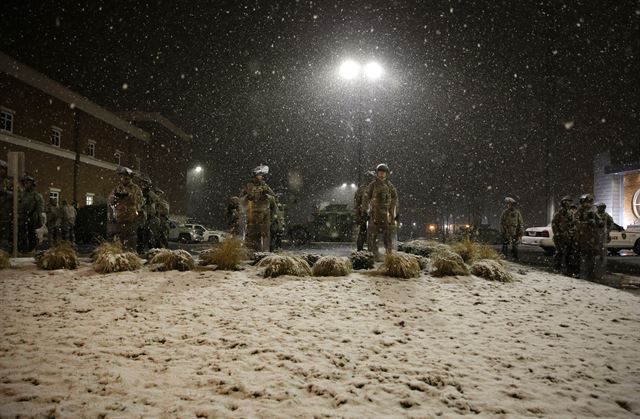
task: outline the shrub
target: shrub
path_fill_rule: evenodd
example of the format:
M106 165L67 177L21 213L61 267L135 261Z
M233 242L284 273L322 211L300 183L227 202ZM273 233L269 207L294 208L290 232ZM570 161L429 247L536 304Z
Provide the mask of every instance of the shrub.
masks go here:
M302 258L308 263L310 267L313 267L318 260L321 259L322 256L318 254L307 253L302 255Z
M373 269L375 262L375 257L372 252L364 251L354 251L350 257L353 270L358 270Z
M155 252L151 259L149 259L147 263L151 266L151 270L156 271L168 271L173 270L184 271L188 271L193 269L195 265L193 258L186 250L179 250L159 249L159 251Z
M94 270L99 273L105 274L108 273L128 271L133 271L141 268L141 260L134 252L124 252L121 242L116 241L114 242L102 242L94 251L92 255L94 259Z
M428 257L437 252L444 250L450 250L449 246L445 244L430 240L414 240L402 244L398 246L398 250L408 253L421 256Z
M48 270L67 269L75 269L79 266L79 262L77 254L72 244L67 241L61 241L52 246L48 249L37 253L35 257L36 264L39 268Z
M461 256L465 263L472 264L476 261L483 259L501 260L501 255L491 247L484 244L479 244L469 240L463 240L465 241L453 243L450 249Z
M499 261L488 259L483 259L474 263L471 268L471 273L476 276L492 281L507 282L512 282L514 278Z
M469 269L460 255L451 251L440 251L433 254L431 261L432 265L435 269L433 274L437 276L469 275Z
M257 266L264 269L264 277L276 277L284 275L298 276L302 277L311 275L311 269L306 261L300 257L280 255L271 255L262 259Z
M200 252L200 265L217 265L217 268L221 270L237 270L241 262L248 257L248 253L241 240L236 237L230 237L215 245L210 248Z
M312 272L314 276L346 276L350 274L352 268L350 260L346 258L331 256L324 256L317 260L317 262L313 265Z
M396 253L387 253L385 256L384 262L381 268L381 272L387 276L401 278L407 278L418 277L421 270L420 265L416 257L412 255Z

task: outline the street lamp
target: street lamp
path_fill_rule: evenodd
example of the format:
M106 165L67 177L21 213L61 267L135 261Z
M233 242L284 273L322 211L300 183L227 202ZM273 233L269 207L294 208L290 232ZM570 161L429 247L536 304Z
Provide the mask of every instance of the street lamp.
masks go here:
M383 71L382 67L379 63L375 62L370 62L365 65L364 70L364 75L367 79L372 80L376 80L383 76Z
M355 61L351 60L346 60L339 66L339 72L340 76L344 79L350 80L354 79L359 76L361 68L360 64Z
M197 174L201 173L203 169L202 167L198 165L199 166L196 166L194 170L196 174Z

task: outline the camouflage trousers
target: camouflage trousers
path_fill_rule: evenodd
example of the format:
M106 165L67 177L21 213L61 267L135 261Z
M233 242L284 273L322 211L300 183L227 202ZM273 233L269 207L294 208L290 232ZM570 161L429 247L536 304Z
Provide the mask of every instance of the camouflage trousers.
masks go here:
M270 247L270 228L269 224L248 224L247 227L245 242L248 248L258 252L268 252Z
M115 230L112 238L119 239L122 243L125 250L137 252L137 248L138 230L139 222L135 221L131 221L129 222L117 222L115 226Z
M383 241L386 252L389 253L393 250L393 246L395 231L395 226L392 224L381 224L369 223L367 229L368 245L368 250L374 254L377 260L379 258L378 237L381 233L383 236Z
M590 280L597 280L602 279L604 258L603 260L599 247L591 243L580 243L579 249L580 265L580 277Z
M509 256L509 247L511 247L512 256L515 261L519 259L518 253L518 249L519 239L517 236L513 236L505 235L503 238L502 252L506 258Z
M366 219L362 220L357 221L357 243L356 241L358 251L362 251L364 249L364 245L367 240L368 233L367 232L367 223Z
M568 239L556 240L554 239L555 250L554 257L554 267L556 271L561 272L566 275L571 275L576 274L576 247L573 240Z

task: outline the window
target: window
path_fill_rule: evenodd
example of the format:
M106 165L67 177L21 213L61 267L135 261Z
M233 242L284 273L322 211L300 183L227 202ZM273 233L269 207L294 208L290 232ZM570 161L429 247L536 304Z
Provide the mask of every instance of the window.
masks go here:
M94 194L92 193L87 193L85 197L85 204L88 206L93 205L94 201Z
M12 133L13 131L13 122L14 112L9 110L3 107L0 111L0 130Z
M56 127L52 127L50 139L51 139L51 145L56 147L60 147L61 141L62 130L61 129Z
M87 151L87 155L89 155L91 157L95 157L96 148L96 144L95 141L89 141L88 144Z
M55 206L59 206L60 190L61 189L50 188L49 193L49 197L50 201L52 198L55 202Z
M114 152L115 163L120 166L121 165L122 155L124 153L120 152L122 151L116 150L115 154Z
M640 189L638 189L634 194L632 198L632 204L631 202L632 210L632 211L635 216L635 217L640 218Z

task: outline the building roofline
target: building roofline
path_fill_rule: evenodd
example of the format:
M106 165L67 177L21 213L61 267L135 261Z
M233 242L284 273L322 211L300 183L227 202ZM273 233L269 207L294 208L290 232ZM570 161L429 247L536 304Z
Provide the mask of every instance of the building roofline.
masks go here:
M622 164L609 165L605 166L604 171L605 174L624 174L630 172L640 171L640 160L639 162Z
M79 109L109 124L134 137L145 141L149 139L149 134L113 113L105 109L88 99L72 91L66 87L28 66L0 52L0 71L5 73L29 85Z
M186 133L167 118L162 115L158 112L152 112L132 111L130 112L118 112L118 115L131 122L154 122L160 124L171 132L177 137L185 141L189 141L192 139L192 135Z

